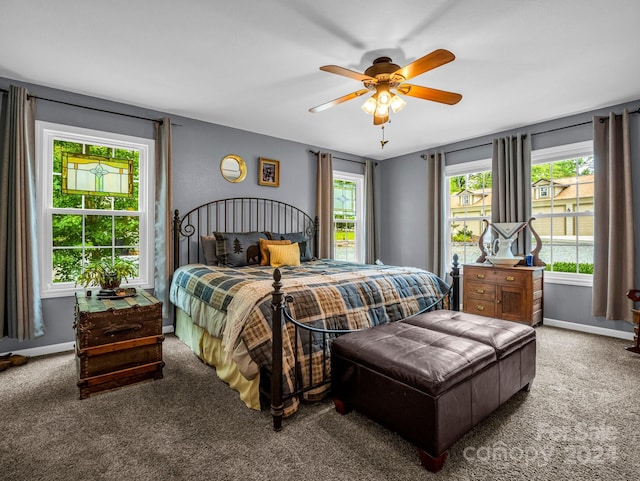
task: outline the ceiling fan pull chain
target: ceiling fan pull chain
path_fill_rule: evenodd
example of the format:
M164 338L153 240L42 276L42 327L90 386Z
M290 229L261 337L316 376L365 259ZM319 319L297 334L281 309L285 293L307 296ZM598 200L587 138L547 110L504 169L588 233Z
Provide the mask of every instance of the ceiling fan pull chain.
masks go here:
M381 149L384 149L384 146L390 141L386 140L385 141L384 132L384 125L381 126L382 132L382 140L380 141L381 145Z

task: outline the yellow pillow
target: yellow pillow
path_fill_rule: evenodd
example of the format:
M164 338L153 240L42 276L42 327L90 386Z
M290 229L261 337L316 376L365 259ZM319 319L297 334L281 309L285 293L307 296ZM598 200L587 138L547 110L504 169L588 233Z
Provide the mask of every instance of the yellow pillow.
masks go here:
M269 245L287 245L291 244L291 240L269 240L260 238L259 241L261 258L260 263L261 266L269 266L270 264L269 251L267 247Z
M300 251L297 243L287 245L269 245L267 246L270 253L270 264L272 267L291 266L300 266Z

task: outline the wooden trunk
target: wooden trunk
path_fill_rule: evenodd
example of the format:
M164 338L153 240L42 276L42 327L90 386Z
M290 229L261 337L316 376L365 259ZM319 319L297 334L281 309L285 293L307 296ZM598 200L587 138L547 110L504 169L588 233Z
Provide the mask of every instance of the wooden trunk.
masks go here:
M137 296L119 299L98 299L79 292L76 296L75 321L74 325L76 332L76 361L81 400L90 395L145 380L162 378L162 369L164 365L162 358L162 303L139 288Z

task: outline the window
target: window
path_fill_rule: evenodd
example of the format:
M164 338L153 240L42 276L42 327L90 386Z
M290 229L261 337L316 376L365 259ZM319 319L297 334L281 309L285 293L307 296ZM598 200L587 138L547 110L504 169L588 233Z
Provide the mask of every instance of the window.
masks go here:
M532 216L536 218L533 225L544 243L539 257L547 264L547 273L544 278L549 281L567 282L567 274L571 274L569 283L591 285L593 270L594 222L594 170L592 141L588 141L564 146L532 151L532 183L541 182L547 185L540 185L538 198L532 196ZM543 187L547 188L547 194L543 195Z
M545 281L591 286L593 269L594 195L594 170L592 141L532 151L532 208L533 226L542 239L542 249L538 255L547 264ZM491 219L491 159L446 166L446 178L449 184L447 238L447 259L458 253L460 263L474 262L480 255L478 241L483 229L481 218ZM491 239L487 238L483 242L488 251ZM469 202L465 202L465 195L469 195ZM532 238L532 248L536 244Z
M544 198L549 197L549 187L547 186L540 186L538 189L538 197L540 198Z
M475 262L481 253L478 243L480 236L484 229L483 218L490 220L491 198L491 159L467 163L446 167L446 180L449 187L448 205L447 240L447 259L451 259L454 254L458 254L460 264Z
M364 262L364 188L364 176L360 175L334 171L334 193L334 259L361 263Z
M154 143L153 139L143 139L37 121L38 191L39 228L38 235L40 252L42 297L52 297L72 294L76 289L75 280L87 263L94 259L122 257L131 261L137 266L138 276L128 279L129 284L152 287L153 267L154 194L153 171Z

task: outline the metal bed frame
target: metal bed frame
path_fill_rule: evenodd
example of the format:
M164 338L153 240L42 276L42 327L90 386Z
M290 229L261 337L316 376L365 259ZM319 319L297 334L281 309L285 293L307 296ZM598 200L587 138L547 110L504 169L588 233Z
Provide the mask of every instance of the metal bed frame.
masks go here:
M327 375L328 352L331 339L352 331L314 328L300 323L291 317L288 306L295 299L282 291L281 270L275 269L271 304L273 309L272 328L272 365L270 370L262 368L260 373L261 395L269 399L274 431L281 431L285 400L291 397L298 396L329 383L331 379ZM318 257L318 221L296 207L280 201L261 198L239 197L213 201L194 208L181 217L179 211L175 210L173 221L173 244L174 268L191 263L203 263L203 258L200 239L200 235L210 235L214 232L261 232L266 231L282 233L304 232L306 239L311 243L313 256ZM313 336L321 336L323 366L321 379L313 381L313 370L309 369L308 384L306 388L298 368L298 342L293 342L296 371L294 377L296 385L290 394L284 396L282 390L283 331L287 322L294 325L294 339L307 335L311 346ZM459 265L454 254L451 288L442 297L420 312L443 308L447 299L452 310L459 310ZM176 309L174 305L173 313L175 327Z

